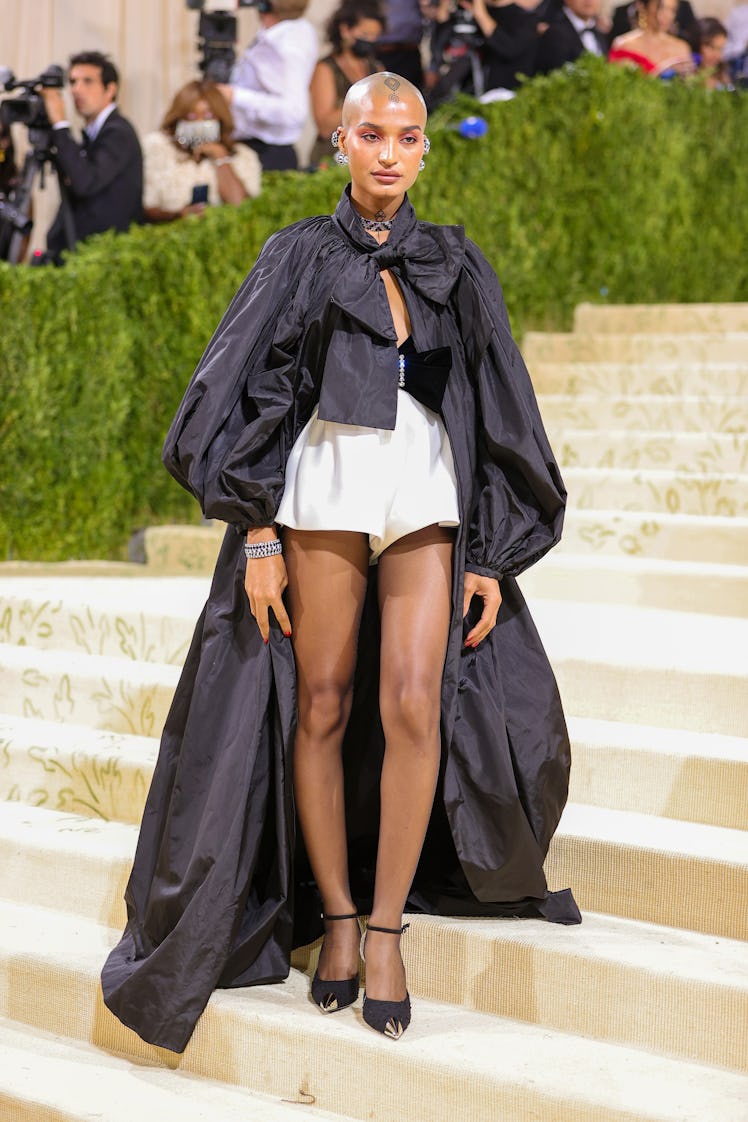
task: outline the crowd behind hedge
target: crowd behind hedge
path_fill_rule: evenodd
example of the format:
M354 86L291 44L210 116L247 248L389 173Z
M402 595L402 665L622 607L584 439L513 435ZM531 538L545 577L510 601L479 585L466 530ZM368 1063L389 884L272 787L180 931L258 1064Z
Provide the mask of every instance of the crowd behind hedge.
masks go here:
M346 178L339 170L315 174L281 173L271 176L261 197L166 227L140 227L125 235L103 234L83 244L64 269L21 269L0 263L0 309L4 339L0 355L0 559L49 559L125 557L130 536L143 526L172 521L199 521L199 509L160 466L161 443L190 375L225 306L271 232L290 221L333 210ZM457 100L431 122L432 152L412 195L420 217L438 222L462 223L487 254L502 280L516 333L532 328L568 329L577 302L748 301L748 258L742 233L748 201L744 156L748 127L748 99L651 81L591 58L568 70L533 80L515 101L487 106ZM454 126L469 112L480 112L490 126L483 140L464 140Z

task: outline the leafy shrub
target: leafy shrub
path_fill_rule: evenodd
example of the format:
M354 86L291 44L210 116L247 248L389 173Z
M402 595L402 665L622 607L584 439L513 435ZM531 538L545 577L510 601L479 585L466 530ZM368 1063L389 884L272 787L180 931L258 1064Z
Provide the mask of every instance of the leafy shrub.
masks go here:
M271 231L301 217L333 210L345 179L333 170L312 175L269 174L261 197L236 208L215 208L200 219L91 238L62 270L0 267L0 307L4 340L0 357L0 556L36 559L122 556L132 530L149 523L199 518L195 505L160 466L160 447L187 381L225 306ZM515 328L567 328L577 302L731 301L748 299L748 260L738 230L748 203L748 186L742 163L748 119L748 100L742 96L658 82L590 58L577 67L530 81L514 101L481 107L463 98L444 109L431 121L432 152L412 196L421 217L438 222L463 223L501 276ZM490 122L486 139L463 141L453 125L476 110Z

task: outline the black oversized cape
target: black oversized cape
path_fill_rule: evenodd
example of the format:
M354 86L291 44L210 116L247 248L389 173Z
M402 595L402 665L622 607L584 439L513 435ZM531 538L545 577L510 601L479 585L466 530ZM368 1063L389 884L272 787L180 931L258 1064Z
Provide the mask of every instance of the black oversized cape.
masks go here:
M288 974L290 951L322 933L318 897L294 818L291 760L296 716L295 669L291 645L275 626L266 647L245 599L242 530L272 522L282 493L287 453L318 402L321 418L390 429L396 421L398 367L395 331L379 270L391 268L403 289L417 350L448 345L453 361L442 409L455 463L462 518L456 541L451 628L442 686L442 767L434 811L407 910L454 915L540 915L564 924L580 921L569 890L549 894L541 865L568 794L569 742L555 680L514 577L559 541L565 491L543 429L528 375L510 332L501 291L494 273L461 228L419 222L406 198L387 243L379 247L361 226L347 189L334 215L304 220L271 236L224 317L198 366L165 443L164 460L172 475L197 496L207 516L230 523L165 728L127 891L128 927L103 968L103 990L107 1007L147 1041L181 1052L214 988L283 980ZM351 881L355 902L363 913L371 904L378 829L378 791L383 742L378 712L378 620L374 566L361 627L353 709L344 744ZM495 629L477 649L465 649L462 640L480 607L461 617L464 568L501 579L503 601Z

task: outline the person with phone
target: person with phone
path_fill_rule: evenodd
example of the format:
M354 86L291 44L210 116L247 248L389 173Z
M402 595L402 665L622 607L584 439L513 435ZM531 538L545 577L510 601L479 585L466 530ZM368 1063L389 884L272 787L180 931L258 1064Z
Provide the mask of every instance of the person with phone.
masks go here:
M232 141L234 123L228 104L215 83L192 80L178 91L164 117L160 130L145 137L143 142L144 162L144 206L146 218L152 222L167 222L191 215L201 215L207 207L225 203L238 206L244 199L260 194L261 170L259 159L253 151Z

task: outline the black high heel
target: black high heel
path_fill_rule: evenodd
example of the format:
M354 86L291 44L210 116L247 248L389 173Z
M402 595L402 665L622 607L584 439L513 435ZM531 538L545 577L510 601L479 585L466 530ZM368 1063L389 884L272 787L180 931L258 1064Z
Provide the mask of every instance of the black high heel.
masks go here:
M357 999L359 991L359 975L358 971L353 977L341 980L332 980L320 979L318 969L312 979L311 988L311 994L315 1003L323 1013L331 1013L342 1010L354 1003ZM334 921L350 919L358 919L357 913L342 915L323 915L323 919L327 921Z
M392 1039L399 1039L408 1027L411 1020L411 1007L409 994L406 989L406 998L401 1001L391 1001L371 999L364 992L363 1009L363 1019L370 1027ZM368 930L398 935L402 934L410 925L406 924L397 930L369 924L361 939L360 950L361 957L365 963L364 946Z

